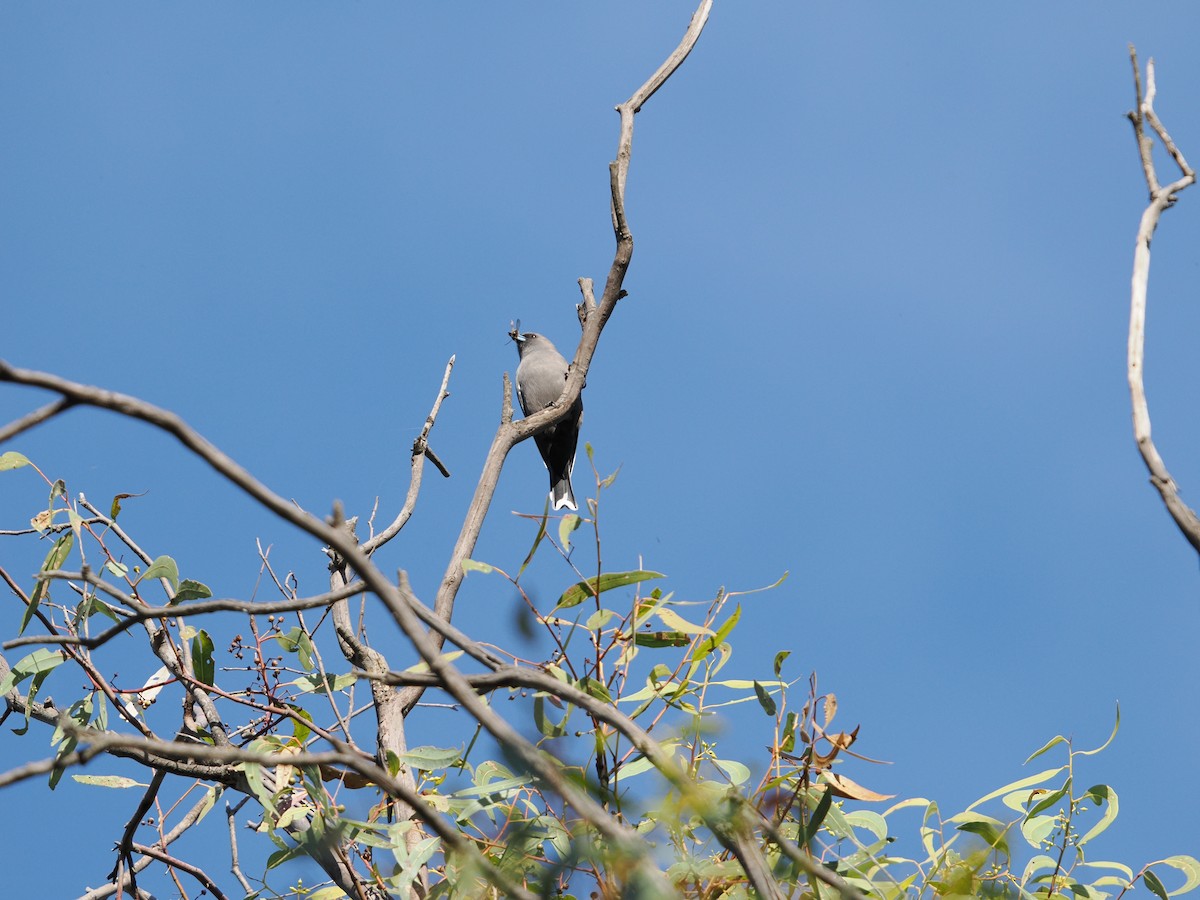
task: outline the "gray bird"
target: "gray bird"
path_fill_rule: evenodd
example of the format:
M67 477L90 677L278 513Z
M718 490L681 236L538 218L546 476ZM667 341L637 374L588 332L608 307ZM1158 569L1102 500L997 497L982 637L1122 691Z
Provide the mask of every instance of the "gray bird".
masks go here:
M535 332L520 333L515 326L511 335L517 343L520 359L516 374L517 393L522 410L527 417L545 408L559 398L562 393L568 372L568 363L549 339ZM582 400L580 396L574 403L566 418L534 435L534 439L549 473L551 486L550 491L553 508L578 510L570 481L582 416Z

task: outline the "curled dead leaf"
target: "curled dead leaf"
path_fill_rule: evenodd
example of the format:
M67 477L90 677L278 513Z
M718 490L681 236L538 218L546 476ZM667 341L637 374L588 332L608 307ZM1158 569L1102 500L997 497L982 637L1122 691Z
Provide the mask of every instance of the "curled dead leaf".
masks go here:
M891 799L896 795L888 795L880 794L870 790L843 776L829 772L825 772L822 777L831 792L838 797L869 802L878 802Z

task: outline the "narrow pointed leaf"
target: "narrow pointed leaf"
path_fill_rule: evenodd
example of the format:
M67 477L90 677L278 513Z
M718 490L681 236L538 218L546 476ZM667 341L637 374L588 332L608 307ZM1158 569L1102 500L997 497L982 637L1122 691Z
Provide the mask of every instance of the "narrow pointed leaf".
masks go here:
M769 693L758 681L754 681L753 686L756 696L760 705L768 716L774 717L776 715L777 707L774 700Z
M41 571L46 572L60 569L68 556L74 542L74 533L68 532L59 537L45 558ZM21 621L18 634L22 633L36 612L42 598L47 590L48 579L39 579L31 595L30 602L26 609Z
M609 590L648 580L666 577L661 573L642 570L605 573L574 585L562 594L553 611L576 606L589 598Z

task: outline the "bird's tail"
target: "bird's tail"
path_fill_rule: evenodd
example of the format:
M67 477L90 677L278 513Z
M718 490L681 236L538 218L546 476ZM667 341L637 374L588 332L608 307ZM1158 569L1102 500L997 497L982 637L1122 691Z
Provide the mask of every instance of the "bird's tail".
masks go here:
M550 493L553 509L557 510L565 508L576 512L578 508L573 493L572 485L570 479L570 470L568 469L557 481L552 484Z

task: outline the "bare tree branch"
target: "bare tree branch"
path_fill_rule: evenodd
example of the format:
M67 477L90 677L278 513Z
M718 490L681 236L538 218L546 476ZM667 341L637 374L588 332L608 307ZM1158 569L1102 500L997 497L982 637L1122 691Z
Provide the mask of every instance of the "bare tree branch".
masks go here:
M427 456L439 469L445 477L449 477L449 473L428 446L428 436L434 425L443 400L450 396L447 389L448 383L456 358L452 355L447 364L437 397L420 433L413 443L410 484L406 498L400 513L389 527L362 544L363 552L369 556L399 533L412 515L421 486L424 460Z
M209 795L212 790L219 794L220 788L212 788L205 791L204 796L194 804L175 827L158 841L157 845L164 848L174 842L202 818L216 798ZM79 900L101 900L128 886L129 881L127 872L124 880L118 883L110 883L85 893ZM132 865L134 873L142 870L154 862L151 858L144 856Z
M70 408L74 404L68 398L62 397L38 409L0 429L0 444L47 420Z
M40 580L55 579L84 582L95 586L108 595L132 608L123 620L97 635L87 638L69 635L27 635L2 643L3 650L28 645L69 645L95 649L127 630L136 623L151 619L163 619L181 616L196 616L221 611L233 611L256 615L290 612L322 607L364 592L362 582L356 582L340 589L317 596L265 602L233 599L207 599L166 606L149 606L120 591L91 571L70 572L54 570L37 574Z
M550 406L517 422L511 422L511 403L506 375L505 413L488 452L477 487L434 602L434 612L445 621L451 618L455 599L465 573L462 565L472 554L497 485L504 460L512 447L539 431L565 418L581 392L603 328L624 293L622 286L632 257L633 240L624 218L624 193L631 152L634 117L643 105L681 65L697 42L709 15L713 0L702 0L693 16L681 42L656 71L626 102L617 107L621 120L617 159L610 167L611 204L617 245L601 298L587 314L582 336L571 364L562 395ZM405 710L411 710L420 697L420 687L405 693ZM441 637L434 635L434 645L440 649ZM586 309L591 282L584 291Z
M140 844L133 844L132 849L146 857L165 863L169 866L189 874L199 882L217 900L227 900L226 896L205 872L200 868L171 856L164 851Z
M1146 88L1144 97L1136 53L1131 44L1130 55L1134 71L1137 106L1128 116L1132 124L1149 193L1149 203L1142 215L1137 233L1131 287L1131 308L1128 345L1128 380L1130 388L1134 434L1139 451L1150 475L1150 481L1158 491L1169 513L1189 544L1200 554L1200 517L1180 498L1178 486L1168 471L1152 439L1150 419L1144 384L1145 329L1151 241L1163 211L1176 202L1178 193L1195 182L1196 176L1158 118L1153 108L1156 91L1154 61L1150 59L1146 68ZM1152 158L1152 139L1146 132L1147 122L1182 172L1180 178L1164 187L1160 185Z

